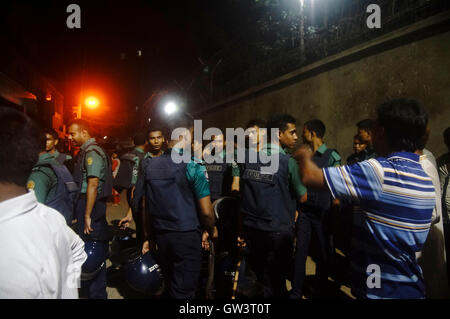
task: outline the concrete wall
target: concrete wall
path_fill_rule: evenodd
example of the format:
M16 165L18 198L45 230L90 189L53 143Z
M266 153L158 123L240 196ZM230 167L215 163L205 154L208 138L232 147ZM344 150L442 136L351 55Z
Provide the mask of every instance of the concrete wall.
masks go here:
M213 111L201 115L204 128L212 126L222 128L243 126L249 120L255 118L267 119L273 112L287 112L296 117L300 134L304 122L313 118L320 118L327 127L325 142L339 151L344 159L352 152L352 138L356 131L355 123L362 119L374 116L374 107L387 99L398 97L406 97L418 99L423 102L429 114L430 120L431 135L427 146L437 157L446 151L442 136L444 129L450 126L450 33L449 31L425 37L420 40L377 52L347 63L338 63L327 70L320 71L313 75L304 77L283 87L253 93L238 100L218 107Z

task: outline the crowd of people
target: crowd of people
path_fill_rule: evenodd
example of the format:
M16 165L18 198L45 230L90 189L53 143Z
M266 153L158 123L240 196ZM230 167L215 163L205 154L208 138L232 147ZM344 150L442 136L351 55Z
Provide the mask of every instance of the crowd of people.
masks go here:
M107 201L118 204L120 191L126 191L128 210L117 226L127 230L135 222L135 245L141 257L156 259L164 285L151 290L151 298L193 299L205 297L199 291L214 291L217 298L235 297L237 283L252 282L252 289L241 289L241 294L251 298L302 299L306 294L306 265L308 256L312 256L317 266L314 281L308 288L308 297L327 298L331 278L338 272L347 279L355 298L449 298L449 288L447 260L450 201L450 127L444 131L444 141L449 151L437 159L425 148L430 131L426 109L416 100L394 99L376 107L376 118L358 121L353 139L353 153L343 162L338 151L325 143L326 125L317 118L300 123L291 114L274 114L267 120L253 119L244 127L248 138L244 146L219 134L212 137L214 162L204 159L212 151L193 139L193 119L182 114L133 137L134 148L124 154L108 153L92 135L89 123L78 118L67 126L68 139L80 150L76 156L57 152L58 134L52 130L43 130L23 113L7 107L0 107L0 190L0 298L74 298L107 299L107 261L110 251L111 232L106 217ZM173 154L182 155L186 149L194 150L188 162L175 162ZM276 155L279 165L275 171L267 170L269 164L263 159ZM345 267L337 271L336 250L345 254ZM205 257L212 255L216 263L204 272ZM174 139L173 130L181 127L187 130ZM242 162L237 155L241 149L246 156ZM296 149L300 136L303 144Z

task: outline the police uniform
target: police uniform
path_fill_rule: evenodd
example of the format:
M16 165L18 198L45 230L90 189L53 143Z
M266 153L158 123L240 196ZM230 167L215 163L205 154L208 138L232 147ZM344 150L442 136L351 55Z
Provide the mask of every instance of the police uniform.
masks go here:
M201 229L197 209L197 200L210 195L206 169L200 160L193 159L188 163L173 163L171 156L172 148L163 155L143 162L145 184L146 208L151 218L153 234L158 247L158 254L166 283L168 297L179 299L194 298L198 286L202 260L201 235ZM181 154L182 150L174 149L173 151Z
M49 165L44 164L58 164L52 155L48 153L40 155L37 163L33 169L27 183L27 188L30 190L34 190L38 202L45 204L46 202L54 197L56 192L57 179L56 175Z
M133 170L132 180L131 182L134 187L135 185L134 195L134 199L131 199L131 188L127 193L127 199L132 211L133 220L135 221L136 228L136 232L137 240L140 246L144 241L143 234L142 215L142 211L141 198L145 191L144 186L144 174L143 169L141 164L145 161L150 160L154 157L152 153L148 152L144 154L144 150L135 147L134 152L144 155L141 163L140 156L136 155L133 159L135 163Z
M58 150L54 150L56 151L52 154L51 154L60 164L64 164L64 163L69 161L72 160L72 156L68 154L62 153L61 154Z
M39 202L55 209L61 213L66 220L66 222L70 227L73 217L73 206L78 189L72 178L71 174L65 166L57 162L51 154L45 153L40 155L38 161L33 168L27 183L27 188L34 191Z
M227 154L225 148L220 154L221 161L215 161L211 164L205 163L205 165L208 175L212 203L221 198L227 196L233 196L231 189L234 177L240 177L240 170L236 161L236 150L233 154L229 154L233 160L231 163L227 163ZM224 210L219 208L216 212L217 216L217 225L220 236L215 243L216 252L227 252L233 255L237 252L237 247L235 242L237 234L237 224L239 209L232 209Z
M96 142L92 137L81 146L77 161L74 168L74 179L80 187L80 194L76 206L77 228L77 233L85 242L90 241L95 241L108 242L110 238L106 216L106 206L108 197L112 195L112 178L111 165L109 157L101 147ZM82 287L87 293L89 298L94 299L107 299L106 288L106 265L104 264L101 270L94 279L88 282L82 282ZM86 202L86 195L88 183L88 177L95 177L99 178L99 185L97 191L97 197L91 213L91 227L93 230L90 235L84 234L84 230ZM105 261L107 256L107 251L104 251L103 257Z
M299 215L296 225L296 247L294 267L294 274L292 282L292 289L290 293L290 298L295 299L301 299L302 293L302 288L305 277L305 267L310 245L312 232L316 235L318 252L315 259L316 263L316 276L322 286L328 279L328 266L332 251L332 245L330 242L329 230L327 226L327 216L331 206L331 193L328 191L320 191L308 190L307 195L307 201L299 206ZM324 142L313 155L312 160L320 168L340 165L341 156L335 150L327 148Z
M267 155L279 155L279 166L277 172L264 172L264 166L258 153L257 163L246 162L241 177L243 181L241 206L241 210L244 215L243 224L245 228L246 238L249 249L249 262L258 279L264 285L264 298L283 298L287 296L286 283L286 276L292 255L296 203L306 193L306 189L302 184L300 180L296 161L291 157L278 145L268 144L260 151Z
M210 187L211 197L211 203L218 199L224 196L229 196L231 192L232 178L239 175L239 169L235 161L233 160L233 163L226 163L226 157L227 153L224 149L220 155L222 162L216 161L210 164L204 163L208 174ZM233 158L234 160L235 155L233 153Z

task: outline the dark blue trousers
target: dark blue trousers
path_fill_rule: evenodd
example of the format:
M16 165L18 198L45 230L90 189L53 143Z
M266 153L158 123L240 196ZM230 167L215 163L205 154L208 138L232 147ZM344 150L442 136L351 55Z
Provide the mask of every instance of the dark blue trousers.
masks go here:
M91 213L91 227L93 230L90 235L84 235L84 219L86 204L86 200L84 195L77 201L75 213L77 220L77 233L84 241L93 240L100 240L105 241L110 240L110 238L107 221L106 220L106 201L101 200L97 200L94 205L93 209Z
M84 216L86 204L85 198L80 198L77 203L76 207L77 229L78 234L85 242L94 240L109 241L109 236L108 227L106 219L106 202L97 200L91 213L91 227L94 231L89 235L84 235ZM81 283L82 292L88 299L106 299L107 295L106 288L107 284L106 271L106 263L107 253L104 253L105 264L93 280L87 281Z
M94 279L87 281L81 281L81 291L80 296L85 297L89 299L107 299L107 295L106 288L107 280L106 261L105 263L99 272Z
M157 231L155 235L158 248L158 256L165 280L167 297L178 299L193 299L199 284L199 278L202 264L201 231L172 232L174 231Z
M293 231L285 231L273 232L263 231L248 227L246 231L249 250L248 261L252 270L254 271L258 280L264 286L264 298L287 298L286 276L292 255L293 241Z
M326 285L328 278L331 246L329 242L329 236L325 221L324 214L317 214L305 212L300 212L296 225L296 249L294 257L294 269L292 283L292 289L290 292L290 299L301 299L302 295L302 291L306 275L306 262L310 249L311 240L313 236L316 244L314 257L316 264L316 281L319 289Z
M137 242L141 247L144 241L143 228L144 227L143 222L143 217L142 215L143 213L141 205L134 205L134 204L131 199L131 189L127 189L127 201L132 211L132 216L135 223L136 229L136 234Z

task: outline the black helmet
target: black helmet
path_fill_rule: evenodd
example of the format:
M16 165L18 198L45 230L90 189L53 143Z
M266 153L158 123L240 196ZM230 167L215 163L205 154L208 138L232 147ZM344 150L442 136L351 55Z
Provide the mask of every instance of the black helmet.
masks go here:
M86 241L84 249L87 255L87 259L82 266L81 281L87 281L93 279L104 265L107 257L108 249L108 243L100 241Z
M147 253L131 260L125 265L125 272L126 280L131 287L136 290L143 293L148 294L154 294L161 290L163 286L163 277L161 273L161 269L154 259L150 252Z

